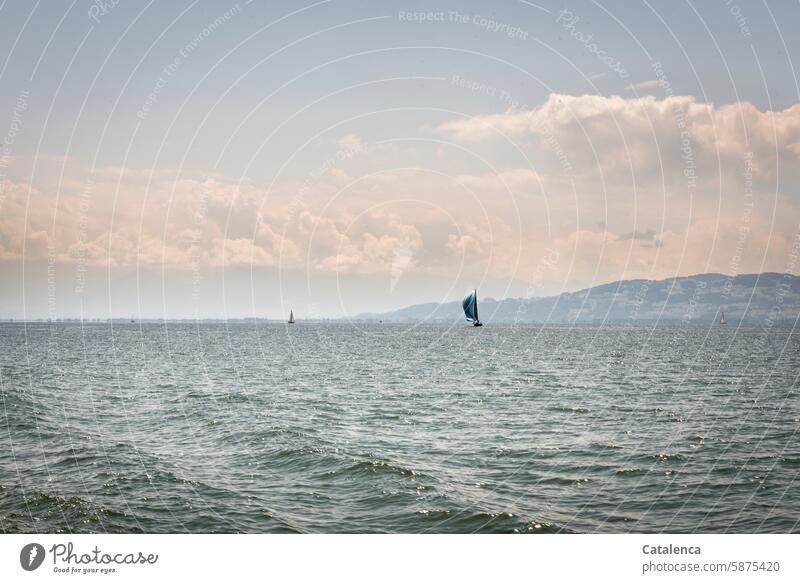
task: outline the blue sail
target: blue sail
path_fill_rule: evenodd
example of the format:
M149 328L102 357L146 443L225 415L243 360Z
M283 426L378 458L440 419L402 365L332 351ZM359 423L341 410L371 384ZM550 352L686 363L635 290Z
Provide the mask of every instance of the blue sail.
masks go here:
M476 319L475 309L476 305L475 298L475 291L470 291L465 297L462 301L462 307L464 311L466 319L470 321L475 321Z

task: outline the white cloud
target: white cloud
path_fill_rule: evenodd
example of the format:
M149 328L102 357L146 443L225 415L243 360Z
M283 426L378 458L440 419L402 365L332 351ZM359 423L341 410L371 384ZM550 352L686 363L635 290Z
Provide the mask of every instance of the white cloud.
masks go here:
M718 155L742 157L748 151L753 152L758 172L771 173L781 162L794 165L800 160L800 104L775 112L761 112L751 103L743 102L720 106L699 102L692 96L676 96L659 99L651 95L637 98L591 95L575 96L552 94L543 105L530 110L478 116L446 122L439 127L439 131L459 140L473 142L499 138L501 134L517 139L531 136L561 148L578 171L598 169L604 172L635 170L656 177L662 167L673 170L681 167L682 147L687 136L695 156L712 156L715 162Z
M353 134L348 134L337 140L337 144L341 149L345 150L360 151L364 149L364 144L360 136Z
M123 266L161 266L177 270L239 265L301 270L317 273L385 274L389 289L408 273L455 277L458 273L528 281L550 249L558 250L559 261L546 278L579 286L626 277L656 277L703 272L783 270L799 223L796 162L800 156L800 105L778 112L760 112L748 102L717 107L688 97L626 99L621 97L553 95L538 108L444 123L439 131L497 156L498 129L515 140L536 168L502 158L499 170L441 172L438 164L449 164L455 152L438 143L441 157L430 156L421 170L391 170L364 178L331 171L308 183L286 181L267 187L224 177L172 180L170 173L158 171L142 182L143 172L114 168L94 173L95 183L87 193L85 176L42 176L35 185L5 182L0 206L0 260L43 260L53 249L59 262ZM688 191L679 118L690 138L697 179L696 190ZM397 168L400 157L426 158L417 144L396 144L387 166ZM752 152L752 195L747 198L744 153ZM370 168L387 153L376 149L364 152L363 165ZM362 141L351 134L339 140L339 147L357 147ZM569 173L560 157L569 161Z
M646 80L634 84L630 84L625 87L626 90L651 89L660 87L664 84L659 80Z

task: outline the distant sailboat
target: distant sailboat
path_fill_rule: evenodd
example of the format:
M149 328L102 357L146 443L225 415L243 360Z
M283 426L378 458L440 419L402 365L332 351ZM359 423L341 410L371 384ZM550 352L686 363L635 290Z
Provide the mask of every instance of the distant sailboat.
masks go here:
M466 319L473 322L473 326L477 327L483 325L480 321L478 315L477 291L475 290L468 293L462 301L462 306Z
M295 321L292 309L291 311L290 309L290 314L288 322L288 324L294 324L295 322Z
M724 311L721 315L719 322L722 326L723 325L727 324L727 319L725 318Z

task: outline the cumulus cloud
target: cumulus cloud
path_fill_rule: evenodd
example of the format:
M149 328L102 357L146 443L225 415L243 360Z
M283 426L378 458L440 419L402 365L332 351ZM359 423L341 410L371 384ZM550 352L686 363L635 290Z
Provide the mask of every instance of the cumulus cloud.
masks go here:
M628 233L623 234L619 236L619 240L631 240L648 241L652 241L656 239L656 233L654 229L648 229L644 231L635 231Z
M359 151L363 150L365 146L360 136L353 134L348 134L337 140L337 144L341 149L346 150Z
M651 95L637 98L594 95L575 96L552 94L544 104L530 110L484 115L449 121L439 126L439 131L458 140L473 142L495 139L502 135L517 139L530 135L563 150L578 172L601 171L608 174L638 172L643 176L657 177L664 171L680 170L687 143L696 161L712 164L712 176L719 156L740 158L753 151L756 171L770 176L781 163L795 165L800 159L800 103L781 111L760 111L751 103L743 102L718 106L697 101L693 96L672 96L661 99Z
M423 239L412 218L415 209L389 211L380 207L364 211L361 198L326 206L332 194L327 184L318 185L297 207L296 185L285 185L270 192L247 184L212 179L204 180L154 181L149 191L143 193L134 173L122 173L132 181L102 181L103 174L97 175L89 188L81 180L61 189L57 197L53 192L11 182L4 183L0 227L0 260L45 260L51 257L60 262L82 262L88 265L134 266L160 265L184 270L195 264L206 267L238 265L368 273L390 270L398 248L403 246L412 257L423 249ZM413 267L410 258L403 268ZM362 188L369 192L368 182Z
M648 80L640 82L634 84L630 84L625 87L626 90L651 89L661 87L663 83L659 80Z
M358 177L351 167L336 163L308 180L285 180L270 187L223 177L174 179L175 174L107 167L90 175L42 176L33 184L5 181L0 200L0 261L45 260L103 266L159 266L179 270L247 265L321 273L384 274L390 290L409 273L504 277L527 281L541 271L542 259L558 255L558 263L548 268L547 279L582 286L620 278L657 277L704 272L783 270L800 221L796 197L796 163L800 153L800 105L776 112L761 112L749 103L714 106L683 95L664 99L553 95L538 108L450 121L439 126L441 134L468 143L472 152L483 148L499 160L496 168L475 168L472 156L459 166L452 160L464 151L436 143L436 156L429 156L416 144L395 144L384 171ZM358 163L371 170L386 152L364 147L362 139L350 133L335 141L338 148L363 150ZM512 160L496 153L508 136L524 155ZM429 163L416 171L397 161L409 159ZM684 140L690 144L692 175L688 174ZM439 163L458 169L442 173Z

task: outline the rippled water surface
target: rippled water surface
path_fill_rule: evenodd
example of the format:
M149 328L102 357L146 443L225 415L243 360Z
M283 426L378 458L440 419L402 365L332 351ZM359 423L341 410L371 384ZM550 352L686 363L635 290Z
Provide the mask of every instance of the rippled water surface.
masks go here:
M433 326L321 324L125 324L127 325L0 324L0 531L11 532L784 532L799 530L800 408L796 386L800 372L800 334L787 328L677 327Z

